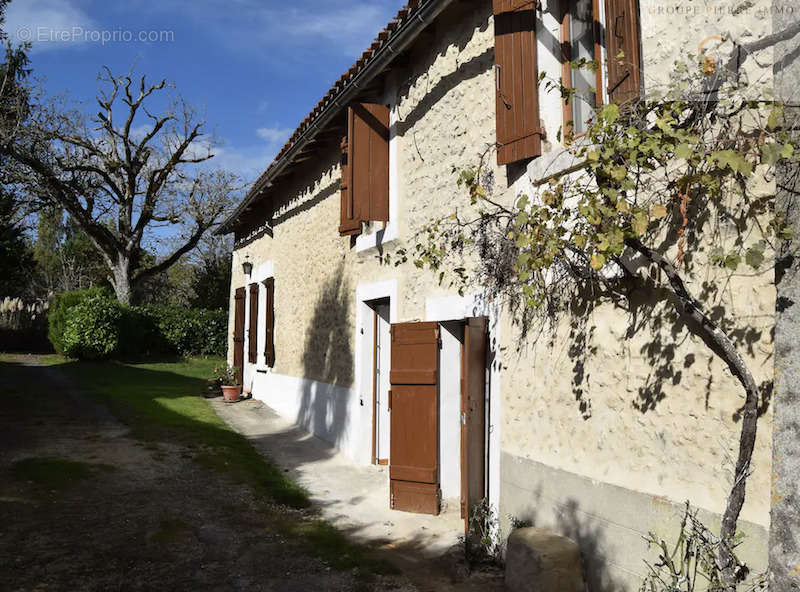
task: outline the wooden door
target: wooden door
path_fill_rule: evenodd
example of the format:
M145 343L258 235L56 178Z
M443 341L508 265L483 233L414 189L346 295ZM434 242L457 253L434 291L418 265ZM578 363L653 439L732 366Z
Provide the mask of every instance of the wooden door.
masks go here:
M245 287L236 288L235 295L234 339L233 364L237 369L237 382L242 385L243 379L244 347L244 330L245 308Z
M475 506L485 497L485 443L486 439L485 418L485 399L486 369L488 338L488 323L486 317L468 318L466 322L462 353L461 380L461 514L465 521L465 533L468 534L470 519Z
M438 425L438 365L439 331L438 322L393 324L391 328L391 360L389 404L390 412L390 508L417 513L439 514Z

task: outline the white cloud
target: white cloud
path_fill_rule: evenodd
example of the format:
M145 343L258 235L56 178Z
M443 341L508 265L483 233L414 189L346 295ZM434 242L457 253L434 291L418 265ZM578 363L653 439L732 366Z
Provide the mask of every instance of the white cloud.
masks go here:
M93 35L101 33L95 23L84 11L69 0L25 0L10 3L7 10L5 28L12 43L32 42L34 52L57 48L82 45L93 40Z
M325 6L324 10L306 11L294 9L281 16L281 27L288 35L297 39L314 40L324 39L337 46L345 53L352 56L360 55L388 21L385 8L374 2L353 2L343 6Z
M270 143L280 143L281 145L287 141L293 130L288 128L261 127L256 130L256 135Z
M252 145L234 145L224 142L220 144L214 145L207 139L203 138L194 142L186 154L193 157L206 156L210 151L214 156L209 160L204 162L201 167L211 169L222 169L238 174L247 185L254 182L267 168L285 142L292 130L270 130L283 135L275 135L273 139L269 139L265 142Z
M270 127L266 126L256 129L256 135L265 142L250 146L236 146L224 144L213 149L215 156L209 163L212 167L218 167L233 171L241 176L246 182L253 182L269 165L290 136L293 130L289 128Z
M191 10L186 11L185 0L129 0L128 5L135 5L137 11L160 14L177 13L183 18L191 19L219 38L220 42L230 48L240 51L245 50L252 56L256 48L275 48L285 50L287 46L307 48L317 51L332 51L352 57L359 56L403 4L403 0L341 0L333 3L328 0L295 0L291 4L256 0L194 0ZM261 54L265 57L275 56L273 52ZM286 57L286 51L281 51L277 55Z
M209 162L209 167L224 169L238 174L245 183L249 185L257 179L267 168L273 160L277 150L271 147L255 146L238 148L233 146L224 146L213 149L215 156Z

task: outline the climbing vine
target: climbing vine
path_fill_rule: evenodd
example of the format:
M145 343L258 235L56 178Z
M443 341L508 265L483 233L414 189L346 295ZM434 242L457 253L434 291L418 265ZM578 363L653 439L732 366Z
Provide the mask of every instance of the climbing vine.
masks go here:
M532 182L526 191L513 196L496 189L492 170L487 165L493 146L480 154L477 165L454 169L458 187L467 194L470 203L426 224L411 246L382 256L383 262L400 264L411 261L419 268L431 270L462 293L472 284L482 285L490 298L502 299L525 330L537 322L552 321L573 305L576 297L625 301L630 283L654 277L668 290L681 315L691 320L694 330L728 366L745 391L745 404L740 412L741 433L733 483L722 521L717 566L727 590L734 590L741 573L732 550L756 436L760 390L733 340L688 289L684 276L707 265L732 273L744 268L755 274L769 269L767 254L792 234L774 210L774 174L777 166L796 161L796 150L791 138L796 126L786 118L781 102L763 95L763 89L704 55L676 63L667 89L621 105L609 104L597 109L582 135L565 134L565 148L556 171ZM543 74L540 83L569 102L573 98L568 88ZM597 68L592 62L572 66Z

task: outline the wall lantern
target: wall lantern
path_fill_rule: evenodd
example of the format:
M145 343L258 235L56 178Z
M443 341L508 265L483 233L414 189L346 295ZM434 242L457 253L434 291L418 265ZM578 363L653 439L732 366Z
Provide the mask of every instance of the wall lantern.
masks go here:
M249 260L249 256L248 254L245 258L244 262L242 263L242 267L243 271L246 276L250 276L252 272L253 266L253 265Z

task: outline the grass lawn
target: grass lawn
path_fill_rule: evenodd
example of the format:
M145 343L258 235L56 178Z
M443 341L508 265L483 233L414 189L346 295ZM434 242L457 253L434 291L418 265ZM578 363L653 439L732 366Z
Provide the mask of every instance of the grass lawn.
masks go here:
M98 470L115 470L111 465L93 464L52 457L28 457L14 463L11 468L11 473L15 478L35 483L50 490L59 490L67 487L74 483L87 480L92 477L93 473Z
M76 383L86 387L102 402L107 405L115 416L131 428L133 436L146 442L174 441L199 449L196 459L206 466L223 472L242 482L249 484L256 493L282 504L297 508L307 507L309 503L306 491L284 476L283 471L266 461L247 440L229 428L214 412L202 395L213 370L223 360L211 358L197 358L178 362L136 364L79 362L63 364L58 368L68 373Z
M220 359L199 358L176 362L134 364L111 362L73 362L53 358L46 359L48 363L58 364L58 369L68 375L75 384L85 389L106 405L119 420L130 427L133 437L149 443L168 442L180 444L195 451L194 459L202 466L217 471L238 482L248 484L259 499L264 501L264 511L269 513L275 529L282 534L304 543L308 550L336 569L357 569L363 581L369 581L378 573L396 573L384 560L373 558L364 548L351 542L340 532L311 513L304 518L298 518L295 512L289 519L275 503L301 510L310 506L307 492L285 476L284 472L260 455L247 439L230 429L215 413L203 394L214 367L222 363Z

